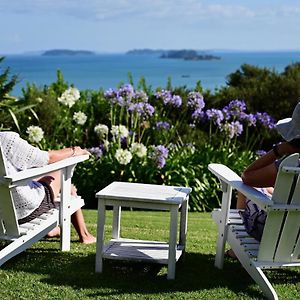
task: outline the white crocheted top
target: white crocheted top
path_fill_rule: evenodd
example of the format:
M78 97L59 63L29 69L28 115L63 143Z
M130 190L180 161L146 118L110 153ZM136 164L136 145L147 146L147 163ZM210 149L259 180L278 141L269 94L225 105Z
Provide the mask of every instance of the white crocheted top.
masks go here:
M20 137L16 132L0 132L0 144L3 155L4 162L7 175L11 175L17 172L28 168L37 167L41 167L48 164L49 156L47 151L43 151L31 145ZM38 181L30 181L27 185L16 187L11 190L18 219L21 219L31 214L41 203L45 195L44 187Z

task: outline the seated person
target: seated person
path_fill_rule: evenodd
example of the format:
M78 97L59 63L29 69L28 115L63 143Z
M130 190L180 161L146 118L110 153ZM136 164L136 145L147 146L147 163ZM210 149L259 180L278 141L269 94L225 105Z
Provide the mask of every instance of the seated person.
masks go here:
M271 150L248 166L242 174L242 179L245 184L261 189L264 193L271 197L273 192L273 189L277 175L278 169L282 159L279 159L294 153L300 153L300 101L295 108L292 117L278 121L276 125L277 130L286 141L275 145L274 145L272 150ZM247 233L259 241L261 240L266 216L266 212L261 209L254 203L239 192L237 202L237 209L244 209L241 213ZM231 248L225 254L230 257L237 258Z
M89 154L88 150L78 147L66 148L58 150L43 151L31 145L20 137L16 132L0 132L0 145L2 150L4 162L7 170L7 175L11 175L15 173L29 168L40 167L62 160L69 157L78 155ZM46 176L28 182L28 184L23 186L19 186L12 189L13 198L19 225L30 221L51 209L58 207L58 202L54 200L58 197L60 190L60 171L56 171ZM97 239L90 234L86 226L81 209L79 209L71 216L71 220L79 236L80 242L86 244L94 243ZM49 237L59 236L60 232L58 227L48 233ZM76 197L76 189L73 185L72 190L72 194Z

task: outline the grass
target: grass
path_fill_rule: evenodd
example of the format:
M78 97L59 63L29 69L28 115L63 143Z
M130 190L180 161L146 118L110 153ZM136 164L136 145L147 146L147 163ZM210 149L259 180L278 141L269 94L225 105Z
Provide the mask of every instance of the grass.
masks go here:
M176 279L170 282L166 278L167 270L165 266L153 264L124 263L113 261L105 261L103 274L94 273L95 255L95 245L83 245L78 242L76 234L72 232L71 252L60 252L58 239L45 239L35 244L29 249L4 264L0 269L0 299L140 299L263 299L263 293L241 266L239 262L226 260L223 270L214 269L214 258L216 235L216 228L209 213L189 213L189 217L186 255L184 262L178 262L176 269ZM165 212L139 211L123 211L122 216L121 235L130 238L168 241L168 230L169 214ZM300 294L300 270L295 268L291 270L274 270L267 273L280 299L298 299ZM92 233L96 235L96 226L97 212L93 210L83 210L87 224ZM112 214L109 210L107 214L106 231L106 238L110 238Z

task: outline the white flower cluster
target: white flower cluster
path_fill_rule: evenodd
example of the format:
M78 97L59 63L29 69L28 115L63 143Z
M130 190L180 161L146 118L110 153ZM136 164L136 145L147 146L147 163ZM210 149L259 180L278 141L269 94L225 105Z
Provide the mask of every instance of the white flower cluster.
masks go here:
M123 125L113 125L111 129L111 134L116 138L124 138L128 137L129 133L127 128Z
M77 112L75 112L73 116L73 120L79 125L84 125L85 121L86 123L87 117L83 112L79 111Z
M44 135L44 131L38 126L29 126L26 131L27 135L28 133L28 138L30 142L37 143L38 143L43 139Z
M128 165L126 164L130 163L131 159L132 159L132 155L130 151L126 149L125 150L123 149L117 149L116 154L115 152L115 157L119 163L123 165Z
M132 154L136 155L140 158L145 157L147 154L147 150L146 146L145 146L141 143L133 143L131 146L130 151L131 149Z
M99 124L94 127L94 132L101 138L102 138L108 135L108 127L106 125L102 124Z
M58 101L64 105L69 107L70 108L74 105L77 100L79 100L80 96L80 94L79 90L73 87L71 87L65 91L58 99Z

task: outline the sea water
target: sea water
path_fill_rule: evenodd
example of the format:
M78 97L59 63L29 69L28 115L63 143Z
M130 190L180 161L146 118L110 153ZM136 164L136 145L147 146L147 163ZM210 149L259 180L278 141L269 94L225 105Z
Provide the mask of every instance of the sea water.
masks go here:
M128 73L131 73L136 85L141 77L146 78L146 83L154 89L159 87L165 88L169 77L173 86L185 86L188 88L193 89L198 81L201 81L203 88L213 90L222 86L226 85L226 76L240 68L241 65L245 63L257 66L273 69L281 73L286 66L292 63L300 62L300 52L213 52L214 55L220 56L220 60L205 60L191 61L176 59L163 59L155 55L106 54L101 54L85 56L53 56L31 55L7 55L5 59L2 67L10 67L11 74L17 74L19 81L11 94L17 96L22 94L21 89L28 83L33 83L39 86L48 85L56 81L56 76L57 70L62 71L65 80L79 89L101 89L116 88L119 84L128 82Z

